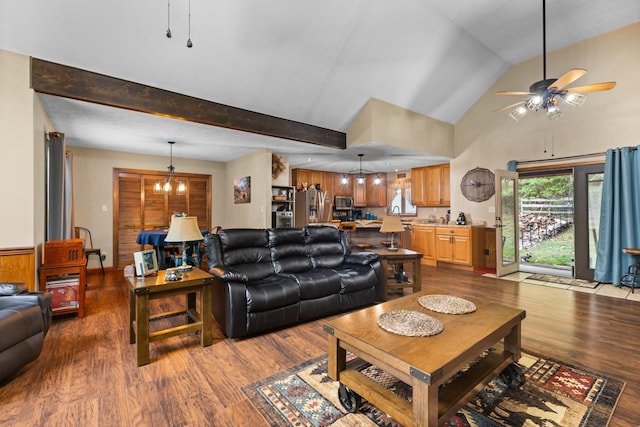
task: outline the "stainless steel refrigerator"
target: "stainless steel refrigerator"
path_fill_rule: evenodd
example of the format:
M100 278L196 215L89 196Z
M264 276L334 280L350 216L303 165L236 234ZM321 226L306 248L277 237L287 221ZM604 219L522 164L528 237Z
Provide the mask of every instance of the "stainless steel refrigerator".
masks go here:
M310 224L308 223L326 222L331 219L331 197L330 193L326 192L311 190L306 191L297 191L295 195L295 211L294 218L296 227L300 227Z

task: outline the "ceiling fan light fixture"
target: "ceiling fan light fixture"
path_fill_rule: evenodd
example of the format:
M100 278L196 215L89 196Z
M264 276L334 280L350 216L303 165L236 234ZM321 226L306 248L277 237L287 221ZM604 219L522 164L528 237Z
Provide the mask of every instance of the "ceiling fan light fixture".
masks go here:
M381 179L379 175L376 175L374 178L374 185L378 186L379 184L380 186L381 180Z
M543 97L539 95L535 95L528 100L525 105L527 109L531 110L532 111L537 111L543 103Z
M543 35L542 39L543 45L543 79L530 85L528 92L516 91L497 91L497 95L506 95L529 96L529 99L522 101L525 107L531 111L545 110L549 119L558 119L561 115L559 108L559 101L563 101L572 106L581 106L586 100L585 92L603 91L612 89L616 86L616 82L605 82L570 88L567 87L586 74L587 70L579 68L571 69L559 78L547 78L546 68L546 0L542 0L542 23ZM524 115L517 109L513 109L509 115L517 121ZM495 110L495 112L501 112L521 103L517 103Z
M551 120L555 120L559 119L562 115L561 111L560 110L557 106L553 105L547 108L547 117Z
M528 109L523 106L517 106L510 114L510 115L516 122L518 121L527 114Z
M357 182L360 186L364 185L365 181L365 179L363 175L359 175L357 178Z
M568 93L564 98L566 103L573 106L577 107L582 106L585 102L587 97L583 94L577 93Z

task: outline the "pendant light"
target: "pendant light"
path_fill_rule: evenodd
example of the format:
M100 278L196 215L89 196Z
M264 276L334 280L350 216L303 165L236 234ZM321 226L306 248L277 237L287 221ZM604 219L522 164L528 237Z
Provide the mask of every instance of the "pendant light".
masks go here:
M176 186L175 195L186 195L186 186L183 180L179 180L181 181L176 180L174 172L175 169L172 163L172 148L176 141L167 141L170 145L170 165L168 168L169 174L165 177L164 181L157 179L153 187L153 194L171 194L174 183Z

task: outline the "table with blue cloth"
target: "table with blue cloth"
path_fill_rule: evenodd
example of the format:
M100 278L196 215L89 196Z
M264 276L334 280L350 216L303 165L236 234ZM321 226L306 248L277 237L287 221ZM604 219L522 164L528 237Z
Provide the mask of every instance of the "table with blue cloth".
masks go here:
M135 242L141 245L151 245L156 252L158 263L158 268L162 270L166 269L168 266L165 259L165 247L182 243L169 243L164 241L168 233L168 229L155 229L153 230L146 230L140 231ZM202 254L198 242L187 242L187 254L196 254L196 257L190 257L195 266L199 268L202 258ZM210 232L207 230L201 230L202 235L205 236ZM180 252L180 256L175 258L182 260L181 251Z

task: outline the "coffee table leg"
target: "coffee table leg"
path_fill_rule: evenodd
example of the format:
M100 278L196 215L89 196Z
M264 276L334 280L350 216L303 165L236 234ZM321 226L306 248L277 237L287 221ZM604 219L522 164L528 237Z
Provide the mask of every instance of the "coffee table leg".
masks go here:
M388 268L389 264L387 259L382 257L381 256L380 261L381 265L383 274L383 278L382 301L386 301L388 296Z
M339 381L340 377L340 372L346 369L346 350L339 347L339 341L334 335L328 335L328 366L327 370L328 376L334 380Z
M137 357L137 365L141 366L149 363L149 293L144 293L142 294L136 294L135 300L136 304L135 312L136 324L136 333L137 341L136 345Z
M514 362L517 362L521 357L521 324L520 322L513 327L509 334L504 337L504 349L514 355Z
M430 385L418 379L414 379L413 384L413 424L416 426L438 426L438 385Z
M418 258L413 260L413 281L414 279L413 287L413 292L416 293L420 291L421 289L421 265L420 258Z

